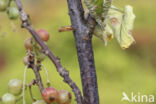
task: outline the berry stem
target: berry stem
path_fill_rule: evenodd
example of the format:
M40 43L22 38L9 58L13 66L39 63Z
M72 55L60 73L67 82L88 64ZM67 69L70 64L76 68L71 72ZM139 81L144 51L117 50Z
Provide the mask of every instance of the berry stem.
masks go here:
M42 63L41 65L43 68L47 77L47 86L50 87L50 83L49 76L48 72L46 68Z
M16 100L16 102L20 101L23 97L23 93L19 96L18 97Z
M10 7L12 0L8 0L8 7Z
M34 97L32 91L32 86L29 86L29 93L31 98L34 102L38 100L35 98Z
M25 97L25 92L26 80L26 75L28 67L27 65L24 70L24 74L23 83L23 89L22 93L23 99L23 104L26 104Z

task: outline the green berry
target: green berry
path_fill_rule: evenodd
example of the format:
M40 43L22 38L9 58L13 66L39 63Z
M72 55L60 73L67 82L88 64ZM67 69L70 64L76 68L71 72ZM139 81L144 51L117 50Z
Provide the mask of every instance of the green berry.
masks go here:
M65 90L60 90L59 93L59 101L58 99L59 104L70 104L72 97L71 93Z
M33 103L34 104L48 104L43 100L38 100Z
M43 61L45 58L46 57L45 54L41 53L37 56L37 60L39 61Z
M23 85L21 80L17 79L12 79L14 80L10 80L9 84L8 82L8 87L9 93L14 94L12 95L17 95L21 94L22 90L22 85Z
M7 7L8 2L7 4L7 0L0 0L0 11L5 11Z
M25 56L23 60L23 63L26 65L28 65L29 61L29 56Z
M19 15L19 10L18 9L14 7L10 7L8 11L8 15L10 19L17 19Z
M16 97L13 95L9 93L7 93L3 95L2 100L3 104L16 104Z

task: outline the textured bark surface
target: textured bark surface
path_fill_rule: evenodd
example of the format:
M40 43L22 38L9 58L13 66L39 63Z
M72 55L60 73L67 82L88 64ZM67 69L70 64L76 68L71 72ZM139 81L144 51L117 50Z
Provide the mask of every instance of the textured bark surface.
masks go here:
M32 65L32 69L34 72L36 78L35 82L36 80L36 83L39 87L41 94L44 88L41 77L40 72L40 68L38 66L34 65Z
M84 17L84 13L82 5L81 0L68 0L69 14L71 19L72 27L75 29L74 34L76 45L77 52L80 69L81 75L82 84L83 90L84 100L84 104L99 104L99 99L98 88L96 72L95 67L94 61L94 57L92 47L92 33L94 28L95 22L90 17L89 24L88 22Z

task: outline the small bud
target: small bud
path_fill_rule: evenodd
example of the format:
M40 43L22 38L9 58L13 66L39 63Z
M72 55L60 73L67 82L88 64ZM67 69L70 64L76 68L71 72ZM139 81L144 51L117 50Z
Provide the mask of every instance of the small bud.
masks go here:
M29 56L25 56L23 60L23 63L26 65L28 65L29 61Z

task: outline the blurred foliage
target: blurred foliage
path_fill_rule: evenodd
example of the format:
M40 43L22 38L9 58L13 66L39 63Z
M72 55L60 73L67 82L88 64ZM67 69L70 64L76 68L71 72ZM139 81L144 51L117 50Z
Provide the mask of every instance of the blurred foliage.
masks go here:
M136 93L141 92L141 94L152 94L156 95L156 86L155 82L156 76L156 46L155 48L156 40L156 29L155 31L156 23L156 14L155 12L156 8L155 3L156 5L156 0L114 0L114 4L121 9L122 9L125 4L129 4L133 6L136 16L135 29L133 33L137 43L128 49L126 50L122 50L115 40L110 42L106 48L102 42L98 39L94 37L93 42L95 61L97 71L99 91L100 97L100 104L122 104L121 100L123 91L130 95L132 92ZM72 78L78 85L81 89L81 83L79 70L74 39L72 32L58 33L58 27L63 26L70 25L70 20L68 14L68 10L66 1L62 0L23 0L25 9L30 15L32 19L33 24L36 29L43 28L50 32L50 40L48 43L49 48L53 51L55 55L60 57L63 65L70 71L70 75ZM26 53L24 46L24 41L26 37L30 37L29 33L25 30L20 28L21 20L14 21L10 21L5 13L0 13L0 96L7 92L7 85L9 80L15 78L22 79L24 70L23 59ZM58 89L66 89L71 92L71 90L68 85L63 82L61 77L60 77L51 61L47 58L43 63L46 67L50 75L50 79L54 87ZM32 70L28 70L27 83L29 83L34 77ZM34 94L37 98L41 98L39 90L36 86L33 89ZM27 104L31 104L32 100L31 100L27 90L26 93ZM41 71L43 79L45 84L46 78L45 74ZM72 104L76 104L73 99ZM22 101L18 103L18 104L22 104Z

